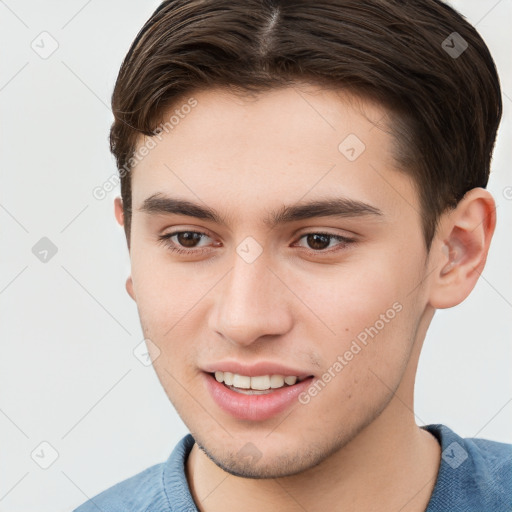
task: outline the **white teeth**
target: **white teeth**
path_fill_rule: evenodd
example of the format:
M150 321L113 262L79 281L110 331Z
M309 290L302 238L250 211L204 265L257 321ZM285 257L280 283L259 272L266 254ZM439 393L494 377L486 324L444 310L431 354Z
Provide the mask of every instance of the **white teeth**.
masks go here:
M270 378L268 375L264 376L251 377L251 388L257 390L266 390L270 388Z
M280 388L286 384L292 386L298 381L298 377L294 376L272 375L255 376L253 377L245 376L229 372L215 371L215 379L219 382L223 382L227 385L243 389L264 390Z
M251 377L239 375L240 374L234 374L233 379L233 386L236 387L244 389L250 389L251 387Z
M272 375L270 378L270 387L273 388L279 388L284 386L284 377L280 375Z

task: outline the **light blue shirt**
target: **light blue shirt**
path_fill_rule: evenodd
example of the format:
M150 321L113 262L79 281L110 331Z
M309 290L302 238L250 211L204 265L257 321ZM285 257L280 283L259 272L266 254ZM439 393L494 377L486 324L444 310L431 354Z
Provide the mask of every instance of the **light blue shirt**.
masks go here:
M512 512L512 445L478 438L461 438L445 425L436 424L422 427L434 435L440 443L442 450L441 462L435 486L427 508L426 512ZM191 495L185 472L185 462L194 442L192 435L188 433L175 447L167 461L153 466L107 489L78 507L74 512L199 512Z

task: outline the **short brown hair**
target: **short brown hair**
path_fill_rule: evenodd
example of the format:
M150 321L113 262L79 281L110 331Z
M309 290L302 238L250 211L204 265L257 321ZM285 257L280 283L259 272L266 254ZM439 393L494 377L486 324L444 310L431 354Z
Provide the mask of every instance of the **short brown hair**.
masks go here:
M115 119L110 132L110 147L120 173L126 237L130 246L132 160L140 135L153 136L158 133L158 123L171 106L193 91L221 86L237 92L258 93L300 82L306 82L330 88L347 90L365 98L376 100L392 114L391 132L395 138L397 167L413 177L419 194L426 248L430 248L440 214L456 205L470 188L487 186L493 147L502 112L501 90L495 65L486 45L474 27L452 8L437 0L166 0L159 6L137 35L121 66L112 97L112 108Z

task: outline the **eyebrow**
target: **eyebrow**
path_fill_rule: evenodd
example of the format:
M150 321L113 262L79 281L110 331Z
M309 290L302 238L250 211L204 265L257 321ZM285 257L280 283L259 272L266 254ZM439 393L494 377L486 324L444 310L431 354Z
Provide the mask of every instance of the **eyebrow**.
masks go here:
M268 216L263 221L264 225L271 229L279 225L312 218L323 217L350 218L356 217L371 216L377 217L384 216L382 210L364 202L344 197L334 197L325 199L314 200L306 203L300 203L293 205L283 205L280 209L269 212ZM195 203L187 200L169 197L160 193L156 193L145 199L139 211L149 214L174 214L188 216L210 221L224 226L228 225L227 219L212 208Z

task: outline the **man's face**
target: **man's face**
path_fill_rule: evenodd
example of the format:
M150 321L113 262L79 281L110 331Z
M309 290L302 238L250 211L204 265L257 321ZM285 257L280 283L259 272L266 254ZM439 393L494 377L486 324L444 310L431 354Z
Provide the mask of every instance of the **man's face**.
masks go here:
M422 321L428 301L422 280L428 273L417 195L411 179L397 170L391 153L393 138L380 128L388 121L383 109L368 103L351 102L339 92L289 88L265 93L255 99L244 100L219 89L195 93L196 107L179 109L182 115L171 131L153 139L156 144L132 172L133 206L130 249L134 296L158 377L174 406L202 449L221 467L234 474L253 477L290 475L314 466L380 419L389 428L411 412L395 404L394 391L404 389L403 401L411 398L416 357L410 353L422 340ZM269 387L265 375L312 377L295 385L251 395L229 389L211 375L221 369L241 370L234 385L247 386L247 375L264 377L252 381L255 387ZM216 212L218 220L161 211L162 203L146 201L154 196L184 200ZM337 216L310 211L294 217L283 216L275 226L268 224L287 209L326 199L339 200ZM283 384L279 377L272 377L274 385ZM172 252L172 245L188 253Z

